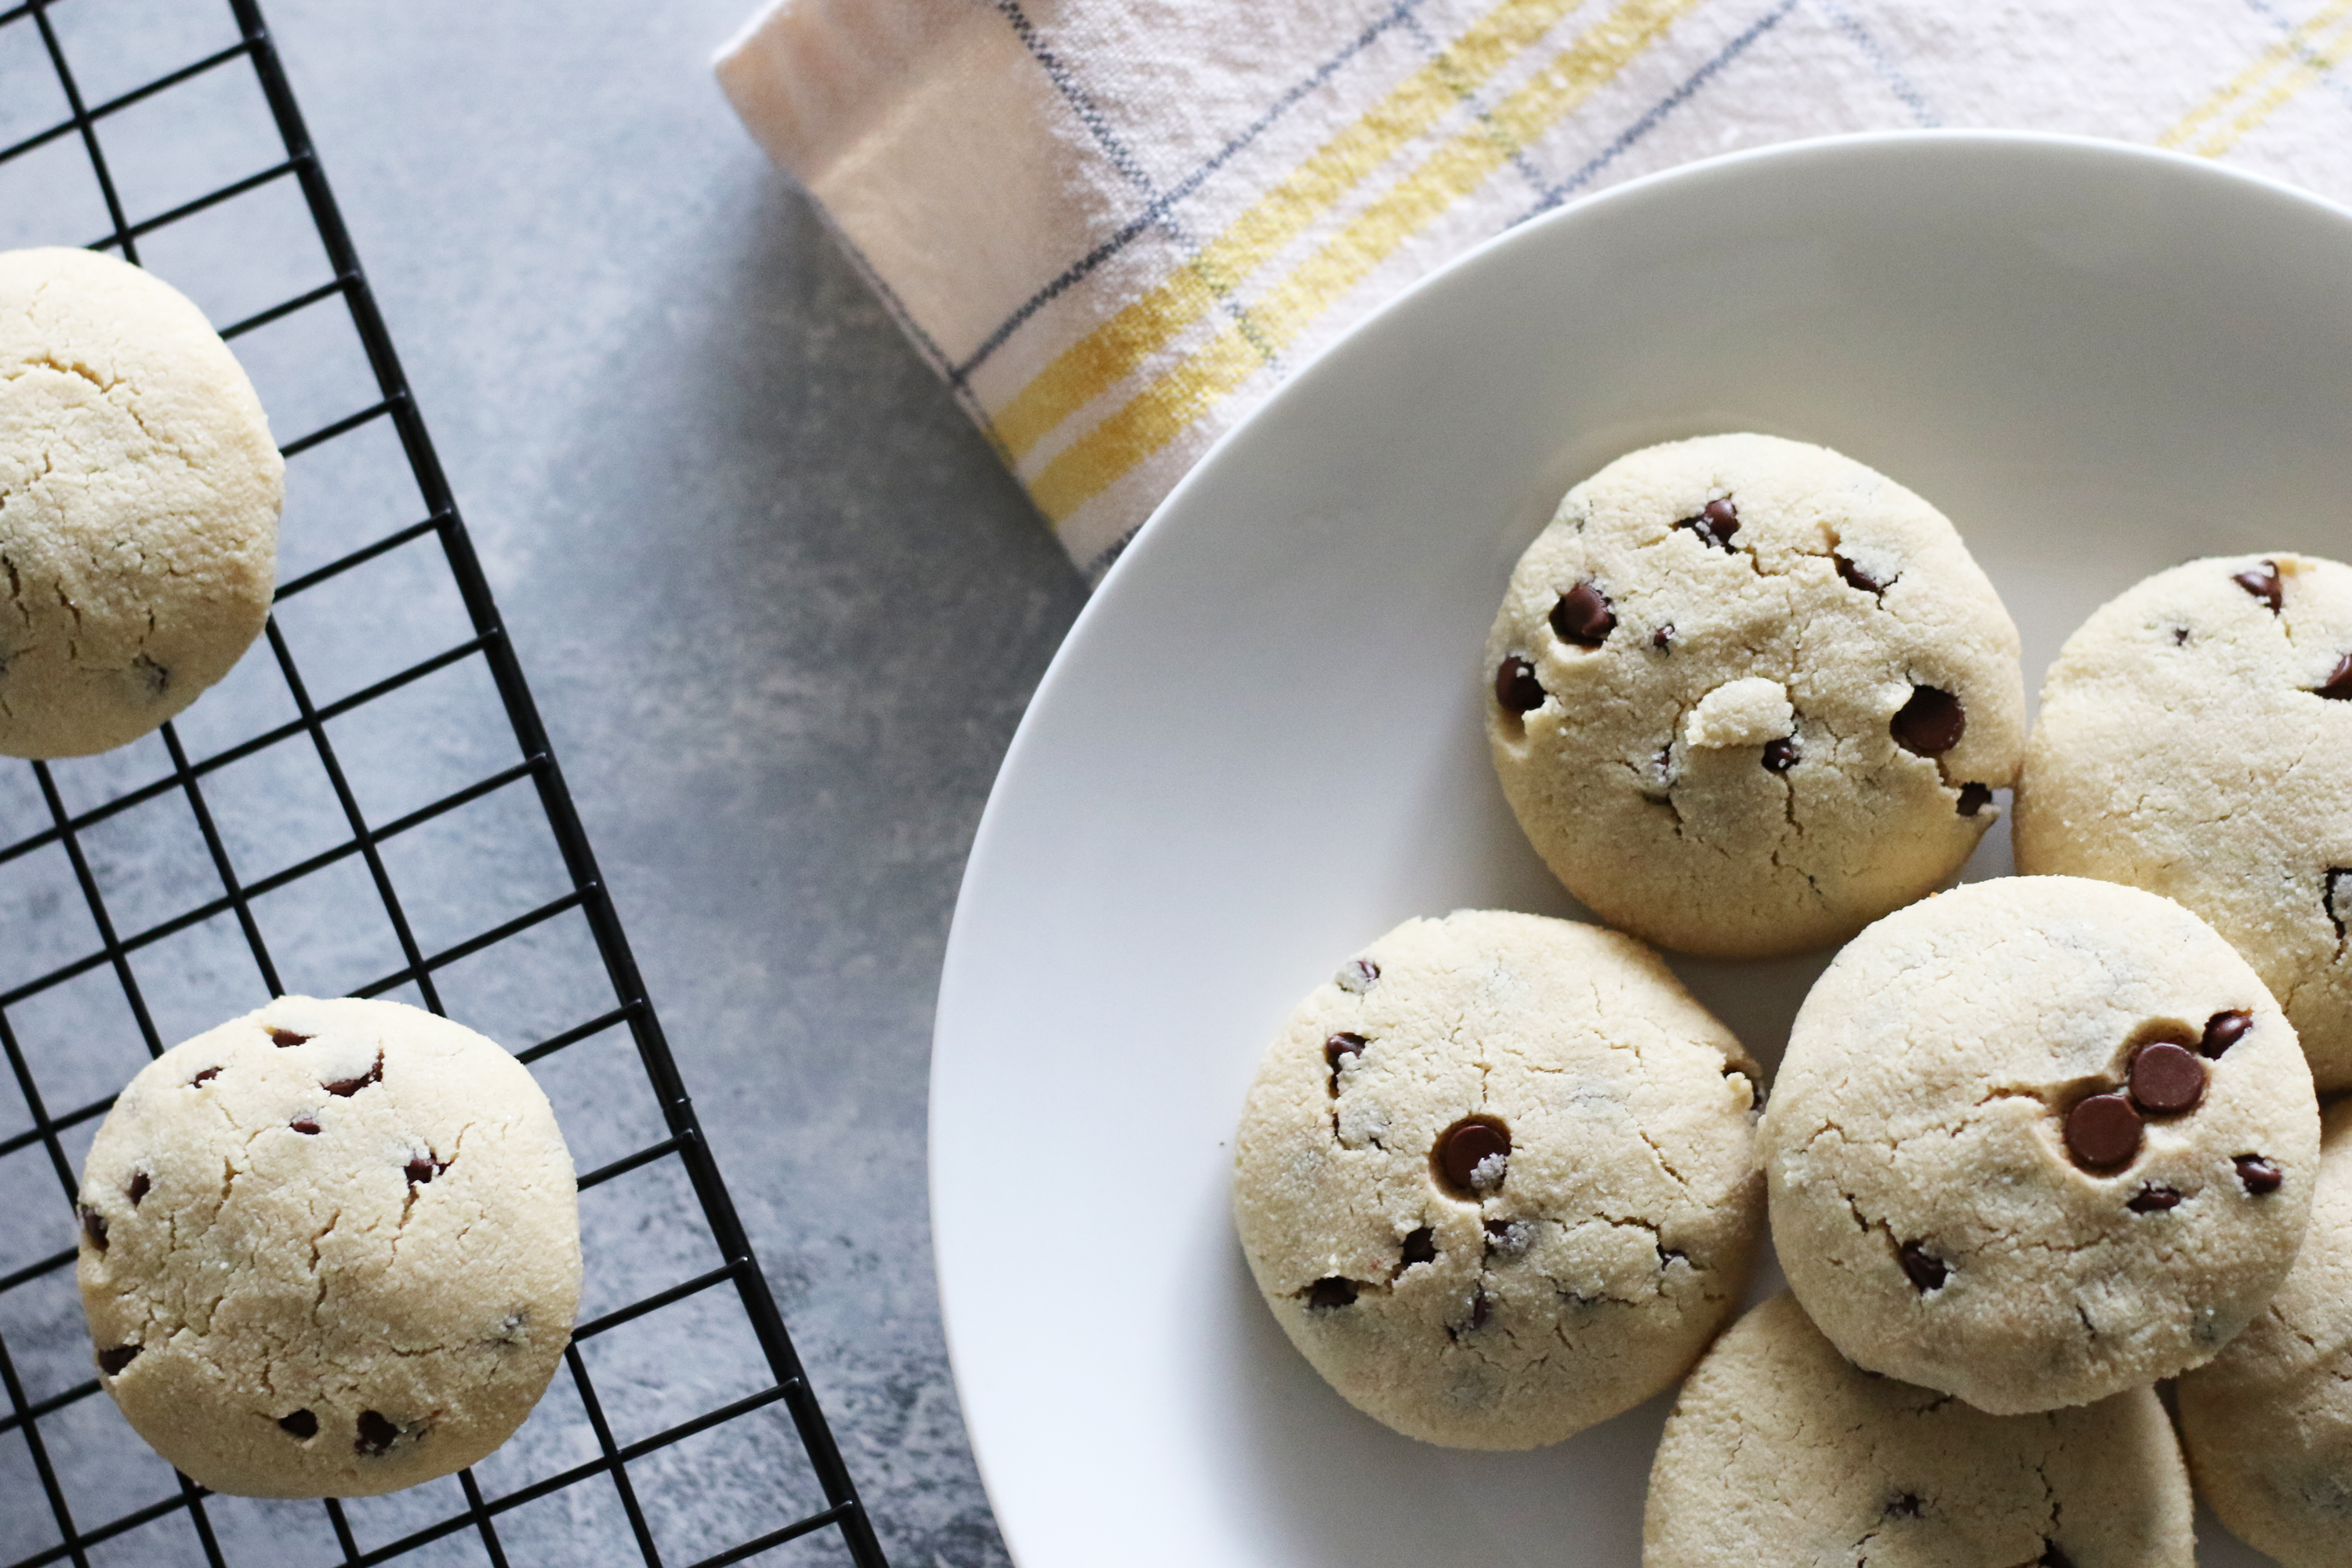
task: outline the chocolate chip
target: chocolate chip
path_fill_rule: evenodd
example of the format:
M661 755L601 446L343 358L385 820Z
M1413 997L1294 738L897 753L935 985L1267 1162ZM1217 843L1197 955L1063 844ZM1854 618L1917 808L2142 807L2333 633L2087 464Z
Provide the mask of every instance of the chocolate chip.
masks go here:
M383 1059L380 1052L369 1072L362 1077L325 1083L321 1086L331 1095L347 1098L356 1094L360 1089L381 1081L383 1069Z
M1991 801L1992 790L1982 783L1964 783L1958 791L1958 812L1961 816L1973 818Z
M313 1037L304 1035L278 1026L268 1026L267 1031L275 1044L281 1048L296 1047L305 1043Z
M1360 1289L1355 1281L1340 1277L1328 1277L1316 1280L1309 1289L1307 1305L1311 1310L1328 1311L1349 1306L1357 1300Z
M1906 1492L1898 1495L1889 1501L1883 1510L1882 1518L1894 1518L1897 1517L1916 1518L1921 1516L1923 1510L1922 1500L1915 1493Z
M356 1424L357 1431L354 1447L360 1455L373 1457L385 1454L403 1434L394 1424L376 1411L370 1410L362 1412Z
M1915 686L1910 698L1893 718L1889 728L1897 743L1916 754L1933 757L1945 753L1959 742L1965 729L1965 711L1958 697L1931 686Z
M1495 684L1496 700L1507 711L1522 715L1541 707L1547 697L1531 664L1522 657L1514 655L1504 658L1497 669Z
M1691 531L1706 542L1717 545L1727 552L1732 550L1731 540L1740 527L1735 504L1727 498L1709 500L1698 515L1678 521L1675 527Z
M2176 1114L2191 1110L2200 1101L2206 1087L2206 1068L2194 1052L2169 1040L2158 1040L2144 1047L2133 1057L2129 1071L2129 1091L2132 1100L2144 1110L2157 1114Z
M1358 1034L1343 1032L1330 1035L1325 1042L1324 1050L1328 1064L1336 1072L1344 1060L1360 1056L1369 1043L1366 1037Z
M291 1129L299 1134L315 1135L320 1131L320 1124L313 1118L304 1117L293 1121L290 1124Z
M1941 1289L1948 1277L1948 1267L1944 1261L1927 1252L1918 1241L1906 1241L1898 1247L1898 1259L1905 1273L1918 1292L1923 1295Z
M2315 695L2324 699L2352 701L2352 652L2347 652L2325 683L2315 689Z
M2335 930L2340 948L2346 942L2347 934L2347 916L2352 913L2352 868L2334 868L2326 871L2323 892L2323 906Z
M1768 742L1762 749L1761 761L1765 770L1782 774L1794 766L1799 758L1799 752L1792 740L1782 738Z
M97 1352L96 1362L101 1372L110 1376L117 1376L141 1353L142 1347L137 1344L128 1344Z
M2143 1119L2126 1094L2110 1092L2089 1097L2075 1105L2066 1118L2063 1135L2070 1153L2077 1164L2088 1170L2103 1172L2117 1170L2128 1164L2141 1148Z
M1475 1330L1483 1326L1489 1320L1494 1300L1482 1289L1474 1299L1468 1327Z
M2182 1200L2182 1194L2177 1190L2168 1186L2150 1184L2144 1187L2141 1192L2129 1200L2126 1206L2134 1213L2147 1214L2168 1211L2177 1206Z
M1433 1261L1437 1253L1432 1227L1423 1226L1409 1233L1403 1239L1401 1251L1402 1264L1407 1267Z
M2284 1173L2274 1162L2260 1154L2245 1154L2235 1157L2233 1163L2240 1179L2247 1193L2253 1195L2263 1195L2277 1192L2283 1184Z
M1850 585L1861 591L1875 595L1882 595L1885 585L1868 574L1843 555L1832 553L1838 575Z
M133 1207L138 1206L152 1187L151 1178L144 1173L136 1173L127 1187L127 1195Z
M1490 1120L1466 1119L1447 1129L1436 1141L1435 1162L1446 1184L1460 1195L1470 1195L1499 1186L1511 1145L1507 1130ZM1498 1163L1488 1167L1489 1160ZM1487 1167L1482 1177L1481 1167Z
M202 1070L190 1080L190 1087L202 1085L217 1077L221 1069L217 1066Z
M78 1205L82 1231L96 1250L103 1254L108 1248L108 1222L96 1209L84 1205Z
M430 1183L436 1176L448 1168L447 1163L437 1162L426 1155L409 1160L404 1168L407 1181L412 1184L423 1184Z
M1559 596L1549 616L1551 628L1562 640L1588 647L1600 647L1617 623L1607 597L1591 582L1581 582Z
M2199 1048L2202 1055L2209 1058L2218 1059L2251 1029L2252 1023L2252 1016L2244 1010L2226 1010L2215 1014L2210 1018L2203 1031Z
M1661 625L1654 633L1651 639L1653 647L1664 651L1670 647L1675 634L1675 627L1671 622Z
M285 1431L298 1439L306 1441L314 1436L320 1428L316 1415L308 1409L299 1409L278 1420L278 1425Z
M2282 604L2282 588L2281 580L2274 563L2265 561L2260 567L2235 574L2231 580L2262 603L2274 615L2280 612Z
M1357 958L1349 961L1338 971L1334 981L1340 988L1352 994L1360 994L1366 993L1380 977L1381 970L1378 964L1366 959Z

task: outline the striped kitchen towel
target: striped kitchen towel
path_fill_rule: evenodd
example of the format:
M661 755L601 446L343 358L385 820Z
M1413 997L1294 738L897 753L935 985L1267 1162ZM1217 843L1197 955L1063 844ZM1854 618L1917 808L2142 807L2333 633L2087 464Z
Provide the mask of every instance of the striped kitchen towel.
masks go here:
M777 0L719 55L719 81L755 137L811 193L909 334L1014 470L1081 569L1097 574L1190 465L1291 370L1414 278L1513 224L1616 181L1704 155L1801 136L1897 126L1999 126L2114 136L2210 155L2352 200L2352 0Z

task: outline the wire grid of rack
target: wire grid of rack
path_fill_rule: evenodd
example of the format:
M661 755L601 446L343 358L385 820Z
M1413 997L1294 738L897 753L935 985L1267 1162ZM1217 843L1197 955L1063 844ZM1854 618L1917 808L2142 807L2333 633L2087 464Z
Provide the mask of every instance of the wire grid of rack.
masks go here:
M28 830L0 821L0 881L45 865L52 885L0 906L0 952L39 972L0 971L0 1032L23 1125L0 1140L0 1170L45 1165L33 1234L59 1245L29 1258L0 1257L0 1493L13 1568L53 1563L238 1563L314 1561L732 1563L777 1550L880 1567L883 1556L702 1135L469 541L255 0L228 0L219 45L86 100L92 64L119 72L150 24L74 16L108 0L0 0L0 43L53 71L57 108L36 130L11 137L7 96L27 102L25 74L0 73L0 175L20 163L70 153L95 191L106 232L90 246L137 262L179 227L293 188L327 275L223 326L229 340L345 312L373 396L286 442L290 501L305 462L388 428L425 515L386 529L349 524L362 485L331 472L337 521L306 534L309 565L280 583L265 640L222 688L268 680L284 717L225 742L188 732L212 696L131 752L88 763L29 764ZM563 986L564 1002L518 1056L544 1078L570 1053L593 1060L572 1092L585 1118L629 1087L658 1104L646 1138L582 1173L583 1219L597 1190L643 1173L674 1173L680 1230L698 1221L715 1264L660 1283L670 1253L629 1275L625 1297L579 1323L556 1387L511 1448L532 1450L503 1477L483 1474L502 1454L379 1515L351 1502L266 1505L218 1498L147 1458L100 1395L70 1308L75 1159L113 1100L87 1090L103 1026L68 1007L64 1029L29 1021L58 995L104 984L121 1037L159 1055L177 1017L158 989L191 967L213 978L197 991L254 1004L334 968L311 953L337 923L291 894L340 875L336 892L380 903L394 963L341 991L406 998L441 1012L460 972L491 975L483 996L562 944L538 941L563 922L592 952L601 987ZM499 801L491 835L543 835L560 859L550 897L457 936L432 931L439 880L423 897L396 886L403 847L464 813ZM126 117L184 97L203 114L226 82L264 107L277 143L260 165L142 214L107 140ZM325 645L363 601L417 598L426 561L467 635L332 694L305 676L289 612L397 560L403 571L318 619ZM469 671L488 692L457 755L475 775L394 813L377 803L435 767L404 740L368 737L369 713ZM98 839L158 803L185 808L211 877L161 915L151 867L113 865ZM593 1373L602 1345L685 1311L668 1331L615 1362L631 1385L667 1380L645 1370L747 1362L695 1382L734 1395L685 1414L655 1400L643 1435L629 1436ZM677 1456L726 1432L740 1455L798 1445L802 1488L783 1487L769 1519L730 1506L714 1528L695 1501L743 1484ZM332 841L258 875L271 829L267 784L297 757L326 782ZM253 834L216 810L229 777L268 758ZM250 954L251 974L223 979L223 942ZM161 1495L121 1508L124 1490L152 1471ZM173 943L206 931L220 940L193 961ZM366 945L324 942L347 967ZM585 1249L592 1288L601 1263L593 1228ZM21 1366L35 1338L48 1375ZM87 904L87 931L70 915L70 892ZM6 1310L46 1292L44 1311Z

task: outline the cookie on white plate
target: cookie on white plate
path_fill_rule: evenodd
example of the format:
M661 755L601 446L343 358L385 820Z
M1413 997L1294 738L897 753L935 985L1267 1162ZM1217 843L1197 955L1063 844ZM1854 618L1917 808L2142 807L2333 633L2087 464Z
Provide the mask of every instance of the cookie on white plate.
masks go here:
M2095 877L2161 892L2197 912L2236 946L2284 1003L2323 1093L2352 1088L2352 565L2284 552L2195 561L2147 578L2098 610L2068 640L2047 677L2016 800L2015 848L2019 870Z
M2318 1120L2313 1089L2291 1026L2253 970L2210 928L2172 901L2126 886L2046 876L1967 884L1885 917L1836 955L1800 1008L1760 1131L1774 1245L1796 1298L1839 1351L1866 1369L1946 1392L1998 1415L2090 1402L2184 1372L2216 1355L2272 1298L2301 1247L2317 1174Z
M130 264L84 249L38 248L0 253L0 753L37 759L90 754L129 742L169 720L229 671L262 629L272 597L284 466L249 380L198 309L167 284Z
M1608 922L1661 946L1728 958L1784 954L1838 942L1956 873L1995 816L1990 792L2011 784L2025 735L2017 633L1997 595L1947 519L1916 495L1859 463L1822 447L1758 435L1721 435L1657 446L1622 458L1575 488L1517 563L1486 647L1486 721L1493 759L1518 823L1567 888Z
M1303 1002L1264 1056L1237 1137L1234 1209L1259 1290L1294 1343L1342 1397L1402 1434L1449 1447L1506 1450L1555 1442L1652 1396L1681 1375L1741 1298L1762 1234L1762 1194L1751 1132L1759 1072L1735 1037L1687 994L1656 955L1630 938L1591 926L1515 912L1460 911L1442 919L1409 921L1366 948Z
M365 1496L413 1485L475 1463L504 1441L535 1405L569 1342L582 1277L572 1163L547 1100L525 1068L495 1043L450 1021L398 1003L286 997L168 1050L132 1079L100 1128L84 1167L79 1281L102 1384L135 1430L176 1468L216 1491L263 1497Z

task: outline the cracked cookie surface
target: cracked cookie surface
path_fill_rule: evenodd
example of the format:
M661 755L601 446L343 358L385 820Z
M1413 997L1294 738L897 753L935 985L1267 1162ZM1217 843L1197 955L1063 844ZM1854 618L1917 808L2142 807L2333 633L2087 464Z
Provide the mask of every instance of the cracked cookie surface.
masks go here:
M1864 1373L1843 1359L1787 1294L1757 1306L1715 1342L1679 1394L1653 1464L1645 1516L1643 1568L1816 1568L1833 1563L1867 1563L1875 1568L1958 1568L2064 1563L2075 1568L2192 1568L2194 1551L2190 1487L2168 1417L2152 1388L2133 1389L2090 1405L2031 1415L1990 1415L1932 1390Z
M1371 944L1303 1002L1264 1057L1237 1134L1234 1202L1238 1229L1259 1289L1292 1342L1344 1398L1400 1433L1448 1447L1507 1450L1558 1441L1650 1397L1679 1376L1740 1300L1762 1233L1762 1190L1752 1145L1759 1069L1737 1041L1639 942L1589 925L1512 912L1463 911L1408 921Z
M2352 1089L2352 565L2281 553L2199 560L2149 577L2104 606L2070 637L2046 679L2019 791L2014 847L2020 870L2091 876L2161 892L2194 910L2241 950L2286 1007L2322 1092Z
M1486 644L1487 735L1505 792L1527 836L1561 882L1606 921L1659 945L1720 956L1764 956L1826 945L1930 889L1959 868L1994 816L1990 793L2012 783L2023 738L2022 688L2015 626L1948 521L1914 493L1830 449L1758 435L1724 435L1654 447L1622 458L1574 489L1517 564Z
M2212 1362L2180 1379L2178 1392L2184 1439L2199 1488L2231 1531L2290 1568L2352 1568L2352 1099L2333 1104L2324 1118L2323 1148L2309 1233L2291 1274L2263 1311Z
M2295 1259L2312 1199L2319 1136L2315 1096L2293 1029L2259 977L2213 930L2172 901L2126 886L2041 876L1967 884L1882 919L1837 955L1801 1005L1760 1131L1775 1247L1797 1299L1841 1352L1866 1369L1955 1394L1990 1413L2016 1414L2087 1402L2181 1373L2211 1358L2262 1309Z
M133 1078L100 1129L83 1171L79 1282L102 1383L134 1429L174 1466L216 1491L267 1497L364 1496L407 1487L474 1463L504 1441L534 1406L568 1344L581 1284L577 1204L572 1163L544 1094L512 1056L474 1031L400 1003L286 997L169 1050Z
M36 758L85 755L124 744L169 720L226 673L263 628L273 588L283 464L248 379L197 308L168 285L127 263L83 249L41 248L0 253L0 753Z

